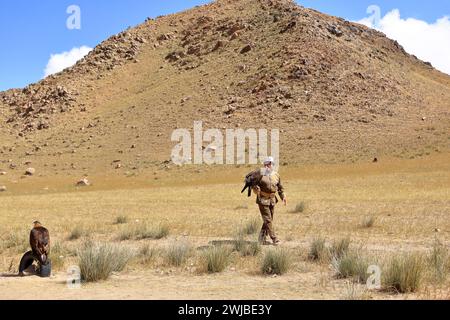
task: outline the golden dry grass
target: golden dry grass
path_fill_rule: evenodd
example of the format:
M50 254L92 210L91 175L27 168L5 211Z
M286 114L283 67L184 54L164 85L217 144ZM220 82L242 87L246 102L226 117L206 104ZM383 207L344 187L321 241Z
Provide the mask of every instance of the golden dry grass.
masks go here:
M169 186L130 188L124 183L122 189L95 188L57 193L5 194L1 196L0 215L0 233L4 235L1 248L0 272L7 273L15 270L24 248L19 236L28 237L27 225L38 218L51 231L52 241L59 244L57 277L64 277L65 269L77 261L76 254L86 237L97 242L118 242L117 238L125 227L167 225L170 229L169 237L158 240L126 240L121 243L142 253L121 273L102 283L87 286L93 298L108 297L105 290L110 290L112 285L128 292L130 298L141 296L144 285L150 279L167 279L159 286L168 288L160 297L187 298L187 293L176 289L173 281L186 281L194 297L229 297L224 293L220 294L220 286L226 288L231 280L248 284L235 298L261 298L258 290L269 284L273 291L284 294L278 298L340 298L345 295L354 296L354 290L343 280L336 279L328 264L313 263L307 259L310 242L317 236L325 237L328 246L350 236L352 249L363 247L364 252L374 255L392 256L400 252L430 253L437 237L448 247L450 227L450 179L448 163L430 161L430 167L414 166L408 161L401 170L386 164L361 172L357 166L325 166L319 175L290 167L281 171L290 202L287 207L278 206L275 216L276 231L284 241L283 248L289 252L292 264L286 275L269 280L261 276L259 269L261 259L268 248L264 247L260 254L244 256L237 252L231 254L230 263L222 273L213 276L199 272L203 250L211 245L211 241L232 241L238 229L259 215L253 198L249 199L239 193L241 183L219 184L208 184L209 175L192 177L192 185L173 184ZM179 266L169 266L163 251L175 241L189 241L196 250ZM376 299L426 296L430 290L431 281L415 294L395 296L383 292L371 291L368 296ZM82 227L88 235L72 241L66 240L77 225ZM60 282L50 282L50 294L65 298ZM299 201L308 202L308 211L300 215L290 213ZM376 216L377 222L372 228L361 228L361 220L370 215ZM20 279L7 278L8 283L20 292L27 285ZM116 225L116 217L127 211L128 224ZM449 290L448 279L439 284L443 295ZM137 283L129 284L135 276L142 280L142 287ZM233 171L237 181L245 168ZM4 290L0 298L12 297L13 293ZM251 234L245 240L254 241L255 236ZM153 294L147 297L159 298ZM125 293L117 292L118 297Z

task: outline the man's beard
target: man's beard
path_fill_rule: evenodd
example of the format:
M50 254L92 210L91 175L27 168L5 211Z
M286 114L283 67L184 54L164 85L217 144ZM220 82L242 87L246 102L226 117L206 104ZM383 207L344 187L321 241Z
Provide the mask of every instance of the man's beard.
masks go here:
M268 176L272 174L273 170L273 168L267 168L266 166L264 173L264 175Z

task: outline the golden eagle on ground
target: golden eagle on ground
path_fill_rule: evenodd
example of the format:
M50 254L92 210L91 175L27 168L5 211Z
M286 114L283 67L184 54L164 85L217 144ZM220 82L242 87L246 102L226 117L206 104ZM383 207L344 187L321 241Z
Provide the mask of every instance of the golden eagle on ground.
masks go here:
M33 253L35 257L42 265L47 265L48 257L50 253L50 240L49 231L44 227L42 225L38 220L33 223L34 226L30 233L30 245Z

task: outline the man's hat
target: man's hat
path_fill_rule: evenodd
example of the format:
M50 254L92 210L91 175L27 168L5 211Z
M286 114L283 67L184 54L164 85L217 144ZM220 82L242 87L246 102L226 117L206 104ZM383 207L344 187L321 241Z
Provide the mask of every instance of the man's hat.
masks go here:
M264 165L269 164L270 164L270 163L274 165L275 163L275 161L273 157L267 157L264 162Z

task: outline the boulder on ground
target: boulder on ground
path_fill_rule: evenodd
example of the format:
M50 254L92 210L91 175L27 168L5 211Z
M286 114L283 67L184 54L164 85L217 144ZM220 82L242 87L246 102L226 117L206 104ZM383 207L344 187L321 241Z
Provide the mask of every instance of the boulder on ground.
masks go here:
M79 186L89 186L91 185L87 178L85 178L81 179L80 181L78 181L76 185Z
M33 176L35 174L36 170L33 168L29 168L25 171L25 175L29 176Z

